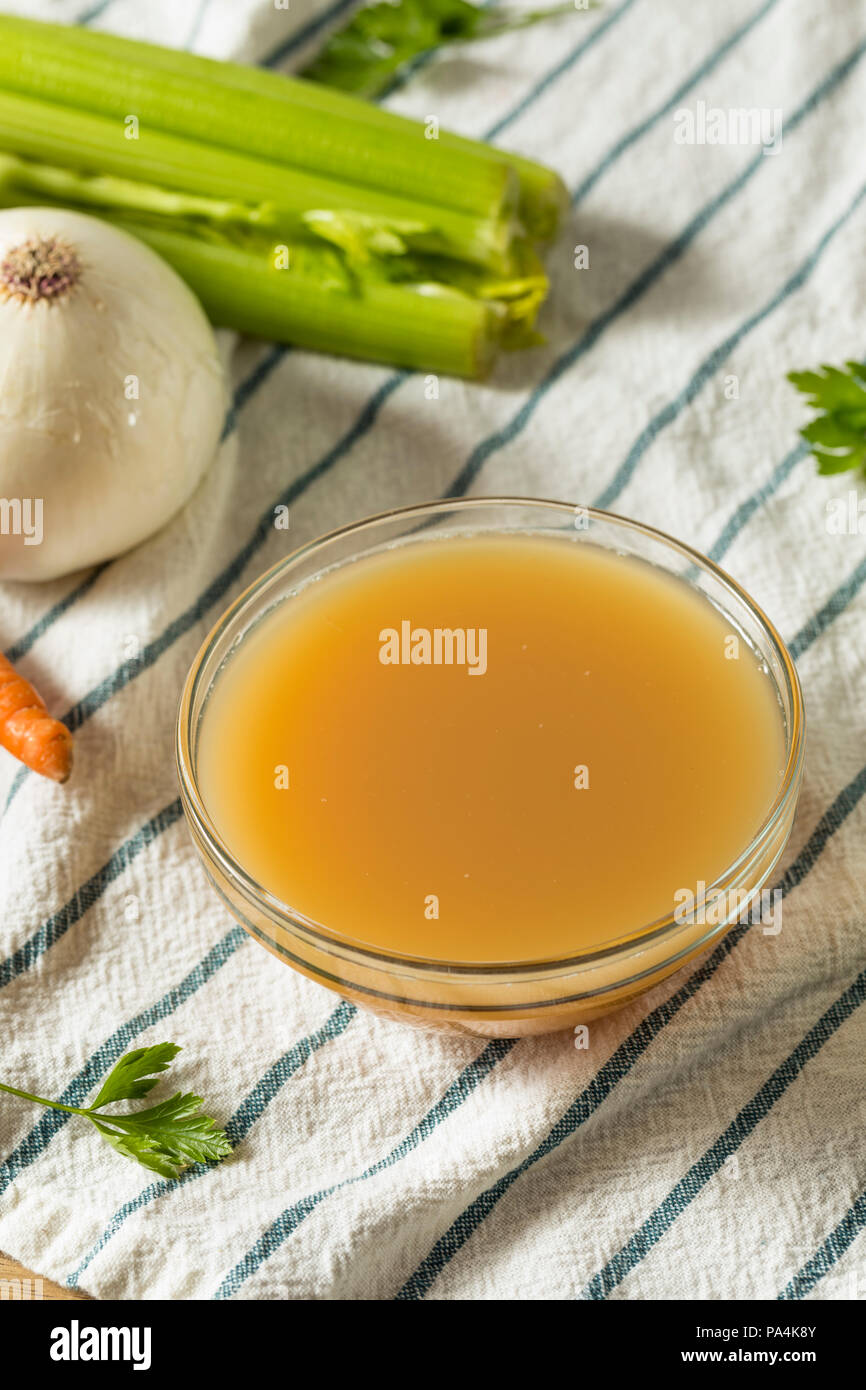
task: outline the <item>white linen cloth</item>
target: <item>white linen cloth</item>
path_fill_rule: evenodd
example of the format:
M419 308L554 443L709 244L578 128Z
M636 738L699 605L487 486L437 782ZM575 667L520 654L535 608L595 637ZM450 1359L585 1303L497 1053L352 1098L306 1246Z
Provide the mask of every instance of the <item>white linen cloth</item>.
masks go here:
M866 539L827 531L827 503L863 485L856 477L819 478L796 435L809 415L784 373L866 354L864 102L866 98L866 11L857 1L743 0L697 6L690 0L608 0L603 9L433 59L388 99L394 108L553 162L576 195L574 214L553 253L546 347L507 358L487 385L442 380L439 400L426 399L423 377L224 337L236 403L219 456L187 508L159 535L90 578L0 588L0 643L76 730L75 780L58 789L0 760L0 889L0 1079L44 1094L84 1100L123 1050L166 1039L183 1045L170 1081L201 1094L238 1143L230 1161L168 1184L119 1157L87 1127L0 1095L0 1248L42 1273L104 1297L378 1299L866 1297L864 1120L866 787ZM633 1005L593 1026L588 1052L565 1034L507 1044L422 1035L354 1009L284 966L235 928L205 880L178 812L172 746L177 694L200 640L230 599L289 548L354 518L442 494L471 459L473 494L522 494L595 501L664 529L717 557L770 614L797 653L810 722L807 767L799 813L784 863L784 929L775 937L752 928ZM291 68L310 55L343 5L278 7L263 0L46 2L7 7L239 59ZM715 109L782 111L782 146L677 143L682 115ZM292 509L289 535L262 522L281 499ZM589 247L589 269L574 269L575 246Z

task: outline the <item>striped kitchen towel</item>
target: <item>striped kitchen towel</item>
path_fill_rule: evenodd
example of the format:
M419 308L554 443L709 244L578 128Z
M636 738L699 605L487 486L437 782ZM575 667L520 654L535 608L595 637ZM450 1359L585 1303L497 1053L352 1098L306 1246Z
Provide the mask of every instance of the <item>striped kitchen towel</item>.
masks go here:
M554 284L543 347L508 359L485 386L446 380L432 402L420 376L224 337L235 396L216 461L185 511L147 544L93 573L44 586L0 588L0 642L76 732L76 778L63 790L0 765L0 1027L3 1079L74 1103L85 1099L124 1049L168 1038L184 1046L172 1079L204 1095L236 1145L232 1160L169 1183L122 1161L86 1127L7 1099L0 1106L0 1247L41 1273L109 1298L374 1299L866 1298L864 1120L866 853L866 540L856 524L828 529L828 504L847 501L854 479L820 479L797 434L804 407L784 378L787 370L866 356L866 184L862 115L866 101L866 11L858 1L742 0L696 7L692 0L607 0L602 9L419 64L387 99L391 107L556 163L573 194L573 213L550 259ZM811 730L801 807L778 882L786 897L780 935L739 928L697 964L593 1028L589 1051L577 1051L569 1034L512 1042L430 1037L372 1017L295 974L249 940L208 888L182 823L172 759L173 721L181 682L204 633L230 599L286 550L353 518L451 492L540 495L607 505L690 541L732 571L777 623L799 662ZM288 70L306 59L349 3L276 5L263 0L45 1L13 8ZM769 116L762 144L736 114L755 108ZM279 502L290 506L289 536L267 524Z

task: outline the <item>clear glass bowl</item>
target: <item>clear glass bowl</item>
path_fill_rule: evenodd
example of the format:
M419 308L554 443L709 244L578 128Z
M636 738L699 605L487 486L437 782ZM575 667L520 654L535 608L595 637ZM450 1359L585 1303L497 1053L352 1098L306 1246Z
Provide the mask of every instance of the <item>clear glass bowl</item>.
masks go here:
M603 511L535 499L475 498L435 502L402 509L350 525L308 544L274 566L244 592L216 624L194 660L181 697L176 748L182 800L190 832L214 888L236 919L263 945L309 978L378 1013L418 1026L495 1037L515 1037L573 1027L630 1001L685 965L743 917L743 906L765 886L788 840L799 794L804 757L804 714L800 684L791 657L768 619L729 576L694 550L656 530ZM706 910L699 921L676 921L675 914L649 922L618 941L562 959L476 966L397 956L358 946L275 898L247 872L218 834L203 800L197 778L198 737L209 694L246 635L274 606L285 602L321 572L398 544L484 532L563 536L640 558L682 579L712 602L765 666L774 685L784 731L786 763L774 801L760 829L734 862L706 890Z

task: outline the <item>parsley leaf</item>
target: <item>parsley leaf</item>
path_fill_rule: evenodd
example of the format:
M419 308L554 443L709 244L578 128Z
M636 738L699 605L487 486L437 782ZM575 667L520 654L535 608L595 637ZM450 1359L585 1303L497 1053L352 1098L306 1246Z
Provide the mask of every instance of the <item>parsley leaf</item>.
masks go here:
M461 0L379 0L356 11L345 26L332 34L314 60L299 74L307 79L369 99L383 94L399 70L424 53L444 45L489 38L575 10L574 0L524 14L509 11L496 4L480 6ZM594 0L581 8L596 8Z
M849 360L844 370L830 365L823 365L819 371L790 372L787 379L807 397L810 405L821 413L799 433L809 443L821 474L830 475L857 468L866 469L866 364Z
M231 1146L224 1132L216 1127L213 1118L197 1113L203 1102L200 1096L178 1093L172 1098L153 1107L127 1115L91 1117L97 1129L119 1151L166 1177L176 1177L182 1168L197 1162L217 1161L231 1152Z
M89 1107L77 1107L46 1099L2 1083L0 1090L44 1106L86 1118L117 1152L166 1178L176 1179L186 1167L195 1163L217 1162L231 1153L232 1147L226 1134L210 1116L199 1113L203 1098L190 1093L177 1093L169 1099L145 1109L118 1114L106 1114L103 1107L123 1100L138 1099L149 1093L180 1050L175 1044L163 1043L151 1047L134 1050L121 1058L107 1076L96 1098Z
M157 1083L159 1073L165 1072L180 1049L175 1044L165 1043L132 1051L122 1057L108 1074L99 1093L89 1108L96 1111L105 1105L127 1099L138 1099L147 1094Z

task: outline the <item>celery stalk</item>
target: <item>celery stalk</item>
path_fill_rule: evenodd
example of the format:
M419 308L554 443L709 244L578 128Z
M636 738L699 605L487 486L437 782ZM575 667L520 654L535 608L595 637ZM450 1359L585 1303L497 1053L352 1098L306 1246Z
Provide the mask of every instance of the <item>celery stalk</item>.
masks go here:
M417 133L417 123L373 104L305 80L291 77L265 69L205 57L89 29L63 29L64 41L75 51L98 52L122 64L132 59L168 73L195 78L290 106L301 106L329 118L333 113L387 130L400 130L407 135ZM528 235L541 240L550 240L555 236L570 199L560 176L548 167L529 158L440 129L439 142L443 147L475 154L491 162L508 165L519 178L519 211Z
M82 208L142 213L175 219L199 219L218 226L233 225L258 229L268 221L267 209L173 191L112 176L79 174L69 170L0 154L0 188L14 195L17 202L49 201L62 205L71 202Z
M508 165L480 153L470 144L464 147L426 138L422 124L373 124L335 108L327 115L310 105L282 101L238 87L219 85L195 72L163 69L133 58L70 44L70 29L0 15L0 85L31 97L112 117L122 139L126 119L134 116L141 130L160 130L347 182L385 190L391 194L495 219L510 211L517 199L520 181Z
M205 242L121 216L109 219L140 237L172 265L199 297L212 322L241 332L309 349L377 361L408 369L476 378L486 375L495 357L507 322L503 308L441 285L399 286L375 281L344 289L333 288L334 281L292 270L292 247L287 270L277 270L264 255L229 245Z
M273 225L275 240L294 238L310 228L310 214L333 213L353 214L358 226L368 226L371 243L379 232L391 232L397 253L401 244L466 261L508 274L511 227L507 221L489 221L426 203L415 203L355 185L349 186L161 132L142 127L137 140L123 139L114 120L0 90L0 147L19 156L179 190L209 199L221 198L260 206L260 219Z

